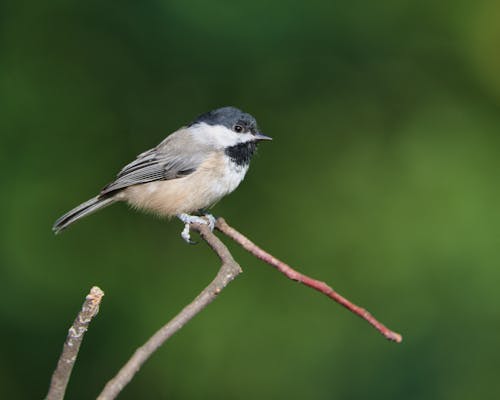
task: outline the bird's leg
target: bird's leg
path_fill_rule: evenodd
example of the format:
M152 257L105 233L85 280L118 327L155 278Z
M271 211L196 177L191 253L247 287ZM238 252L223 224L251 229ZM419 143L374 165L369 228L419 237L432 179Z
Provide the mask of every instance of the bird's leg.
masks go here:
M215 226L215 217L210 214L206 214L202 217L183 213L177 216L185 225L183 230L181 233L181 237L189 244L196 244L197 242L192 241L190 238L190 223L196 223L208 225L211 230L213 230Z

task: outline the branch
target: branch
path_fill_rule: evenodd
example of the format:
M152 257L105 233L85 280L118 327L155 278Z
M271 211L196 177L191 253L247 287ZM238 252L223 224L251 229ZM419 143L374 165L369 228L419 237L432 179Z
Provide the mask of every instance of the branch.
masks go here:
M60 400L64 398L66 388L84 336L93 317L97 315L104 292L98 286L93 286L86 298L81 310L70 328L61 354L56 368L52 376L51 383L45 400Z
M197 314L213 301L222 290L237 276L243 271L236 262L227 248L210 230L206 225L191 224L191 229L198 231L202 237L220 258L222 264L214 280L186 307L170 321L156 332L145 344L138 348L129 360L120 370L115 377L108 382L97 399L102 400L110 400L115 399L153 353ZM401 335L392 331L379 322L366 310L352 303L323 282L311 278L302 274L263 250L239 232L227 224L224 219L219 218L216 225L217 229L235 241L256 257L273 266L289 278L302 283L326 295L349 310L367 321L388 339L400 343L402 339Z
M276 258L262 249L242 234L227 224L223 218L217 218L216 228L239 244L246 250L263 261L274 267L290 279L304 284L326 295L355 314L366 320L370 324L389 340L399 343L402 341L402 336L386 327L376 319L366 310L358 306L342 296L325 283L314 279L298 272L285 263Z
M191 228L199 232L202 237L220 258L222 264L214 280L187 306L175 317L169 322L157 331L145 344L136 350L134 354L113 379L109 381L97 399L100 400L110 400L115 398L131 380L149 357L167 340L216 298L219 293L238 275L242 272L241 268L233 258L226 246L214 235L206 225L192 224Z

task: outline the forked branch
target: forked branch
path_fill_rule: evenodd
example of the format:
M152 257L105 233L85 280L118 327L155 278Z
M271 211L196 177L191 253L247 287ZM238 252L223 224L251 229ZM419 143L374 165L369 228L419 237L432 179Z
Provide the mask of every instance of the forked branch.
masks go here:
M215 299L220 292L237 276L242 272L240 267L227 248L210 230L205 224L191 224L191 228L199 232L201 236L223 262L215 278L195 299L170 321L156 332L145 344L138 348L129 360L120 370L115 377L108 382L97 400L108 400L115 399L123 389L133 378L138 371L151 355L174 334ZM295 270L285 263L279 260L259 247L242 234L227 224L223 218L217 218L216 228L239 244L256 257L274 267L290 279L304 284L324 294L368 322L383 335L388 339L398 343L402 341L402 336L386 327L376 319L367 311L351 302L339 294L325 283L309 277ZM80 341L74 342L71 329L58 365L53 377L47 400L58 400L62 399L81 340L81 336L85 331L90 320L97 311L102 292L93 295L99 298L93 300L92 293L88 296L81 313L87 316L77 318L75 324L80 321L76 331L80 337ZM92 307L94 303L94 309L93 313L87 309ZM92 291L101 289L93 288Z
M214 235L206 225L192 224L191 228L199 232L201 236L221 259L222 264L215 278L195 299L170 321L156 332L144 345L137 349L134 354L113 379L108 382L104 389L98 397L98 400L107 400L114 399L130 381L144 363L160 346L204 308L213 301L222 290L238 275L242 272L241 268L233 258L226 246Z

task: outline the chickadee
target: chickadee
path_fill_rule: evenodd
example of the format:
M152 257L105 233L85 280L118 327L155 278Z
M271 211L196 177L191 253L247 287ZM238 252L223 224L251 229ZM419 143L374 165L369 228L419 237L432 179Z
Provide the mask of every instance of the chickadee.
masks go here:
M203 212L235 189L244 178L259 140L273 140L259 132L255 118L234 107L223 107L201 115L187 126L183 127L166 137L158 146L140 154L120 171L115 180L103 188L99 195L81 204L58 219L53 226L53 231L57 234L76 221L118 201L125 201L134 207L168 217L176 216L186 225L181 236L190 243L189 224L194 222L207 224L207 220L191 213ZM212 230L215 219L206 213Z

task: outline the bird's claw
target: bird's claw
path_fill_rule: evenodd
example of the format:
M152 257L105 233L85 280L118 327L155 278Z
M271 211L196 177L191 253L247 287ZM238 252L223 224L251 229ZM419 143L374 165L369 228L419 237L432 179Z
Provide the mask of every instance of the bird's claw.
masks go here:
M197 244L197 242L190 239L190 223L185 223L185 225L183 231L181 232L181 236L185 242L186 241L189 244L193 245Z
M177 216L185 225L183 230L181 233L181 237L189 244L197 244L197 242L191 240L190 235L190 225L193 223L208 225L209 228L212 232L215 227L216 220L214 216L210 214L207 214L202 217L190 215L183 213Z
M203 216L208 220L208 225L210 230L213 231L215 227L216 223L216 219L212 214L208 214L208 213Z

